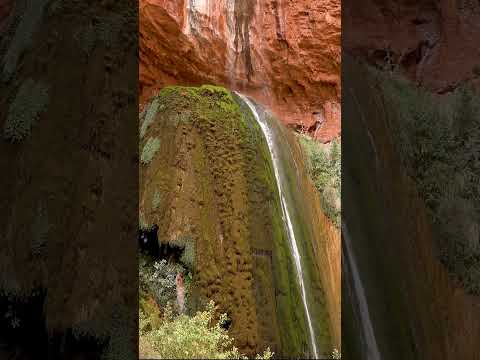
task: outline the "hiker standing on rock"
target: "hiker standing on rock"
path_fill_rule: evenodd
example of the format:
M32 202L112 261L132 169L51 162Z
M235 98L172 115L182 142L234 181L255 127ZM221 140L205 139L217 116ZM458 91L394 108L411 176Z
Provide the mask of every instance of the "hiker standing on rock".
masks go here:
M177 304L179 309L179 313L183 313L184 311L184 304L185 296L184 281L183 272L178 272L176 278L176 282L177 300Z

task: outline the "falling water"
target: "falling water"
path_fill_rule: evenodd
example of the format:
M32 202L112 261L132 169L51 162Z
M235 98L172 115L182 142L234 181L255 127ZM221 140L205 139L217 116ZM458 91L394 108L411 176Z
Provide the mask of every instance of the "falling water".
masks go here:
M362 328L362 333L365 343L366 348L365 351L365 359L370 360L379 360L381 359L375 335L374 333L364 289L360 278L356 262L352 252L350 236L346 224L342 222L342 226L343 244L345 245L343 255L346 259L346 263L352 276L353 288L358 306L360 315L360 321Z
M235 65L236 61L235 60L237 55L235 47L235 0L226 0L225 9L226 13L227 25L226 31L227 47L227 63L226 67L227 77L230 82L230 87L235 88L236 86Z
M318 354L312 322L306 298L306 292L303 277L302 269L299 252L290 214L287 204L282 186L280 175L280 170L282 166L279 160L278 151L274 143L274 136L272 131L269 127L264 118L260 117L253 103L245 96L241 94L238 94L250 109L261 128L267 142L270 151L277 185L281 203L283 218L288 237L293 251L294 262L301 291L301 295L307 319L313 353L316 359L318 358Z

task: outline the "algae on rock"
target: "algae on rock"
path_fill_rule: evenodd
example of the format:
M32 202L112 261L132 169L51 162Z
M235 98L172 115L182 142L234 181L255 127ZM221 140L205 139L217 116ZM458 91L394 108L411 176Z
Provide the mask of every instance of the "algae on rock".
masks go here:
M148 104L142 116L144 124L153 102L160 108L148 122L140 144L143 148L151 138L159 138L159 147L150 159L149 166L140 166L140 213L144 226L158 225L158 241L162 244L170 243L185 248L184 253L194 265L191 295L197 301L214 300L222 312L228 313L232 321L229 331L242 353L253 355L268 347L281 356L303 356L309 345L309 339L289 245L285 231L269 150L260 128L250 112L226 89L214 86L203 86L198 88L180 87L166 87ZM312 286L321 287L318 277L312 276ZM177 239L187 239L180 245Z

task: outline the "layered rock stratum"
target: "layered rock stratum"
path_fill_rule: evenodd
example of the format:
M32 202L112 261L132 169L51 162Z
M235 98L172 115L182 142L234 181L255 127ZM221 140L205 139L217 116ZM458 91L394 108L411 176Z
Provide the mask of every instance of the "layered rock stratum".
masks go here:
M340 0L313 1L309 0L292 1L278 0L249 0L245 1L225 0L212 1L204 0L140 0L140 94L142 103L163 86L174 84L195 85L209 83L220 84L247 94L270 109L285 123L302 131L306 131L326 143L340 134L340 64L341 60L340 35Z

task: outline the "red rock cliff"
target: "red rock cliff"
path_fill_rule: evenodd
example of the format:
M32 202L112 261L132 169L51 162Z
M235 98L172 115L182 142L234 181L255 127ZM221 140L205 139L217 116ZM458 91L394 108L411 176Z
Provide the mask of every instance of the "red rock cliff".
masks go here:
M404 0L393 2L380 2L373 0L366 0L361 2L347 1L342 5L343 23L343 45L345 50L352 54L366 58L372 63L383 64L387 61L394 66L399 66L406 71L409 77L433 91L440 93L450 91L466 80L472 80L480 89L480 49L478 40L480 36L480 5L479 1L459 0L422 0L418 1Z
M270 109L287 124L299 128L303 128L322 141L328 141L340 134L340 0L299 0L294 2L283 0L140 0L140 91L142 104L155 90L170 84L193 84L212 83L221 84L248 94Z

